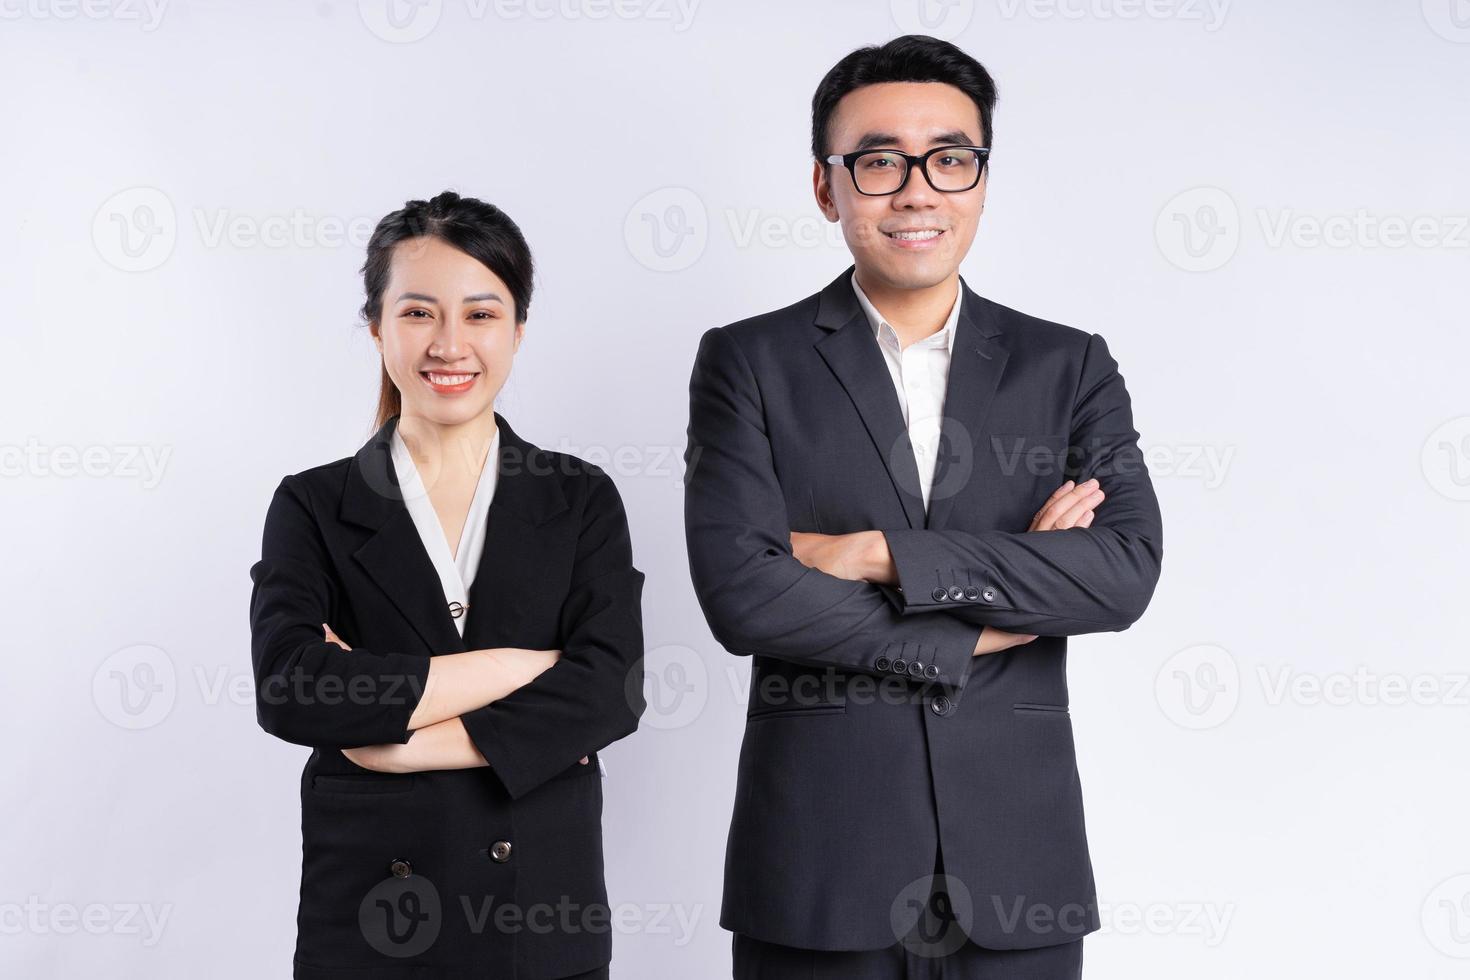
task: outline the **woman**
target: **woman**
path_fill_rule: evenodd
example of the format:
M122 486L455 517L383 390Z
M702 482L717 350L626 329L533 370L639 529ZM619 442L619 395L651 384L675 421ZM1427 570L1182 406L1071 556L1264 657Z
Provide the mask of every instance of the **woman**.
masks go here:
M634 567L619 493L602 469L571 456L542 450L520 438L492 407L522 339L532 288L532 256L516 224L490 204L448 193L410 203L380 221L367 248L364 315L383 361L377 431L355 455L283 478L269 507L250 607L258 721L269 734L313 749L301 776L303 858L294 976L300 980L445 977L606 978L611 945L602 863L600 749L634 731L642 710L641 572Z

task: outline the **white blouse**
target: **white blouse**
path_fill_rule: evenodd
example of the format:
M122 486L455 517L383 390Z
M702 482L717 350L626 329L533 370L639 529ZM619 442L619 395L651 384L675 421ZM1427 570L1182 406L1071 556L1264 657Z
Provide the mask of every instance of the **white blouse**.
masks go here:
M463 637L468 613L468 595L482 555L489 510L498 478L500 433L498 428L489 446L455 553L451 555L447 538L408 448L395 425L392 437L392 460L406 506L440 579L446 601L454 615L455 603L459 603L460 613L454 617L455 626Z

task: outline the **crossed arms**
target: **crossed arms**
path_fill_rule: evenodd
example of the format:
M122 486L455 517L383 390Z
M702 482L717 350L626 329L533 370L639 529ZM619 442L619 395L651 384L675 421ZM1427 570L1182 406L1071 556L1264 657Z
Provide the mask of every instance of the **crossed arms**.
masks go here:
M341 750L364 767L398 771L491 766L513 798L521 796L592 752L634 731L643 710L642 685L629 679L642 669L643 641L638 607L644 575L633 566L624 509L613 482L593 466L568 592L560 613L561 650L488 649L431 656L400 653L362 645L350 650L326 625L338 594L337 579L305 491L288 476L278 487L267 514L260 561L252 567L251 629L258 723L268 732L294 744Z
M1095 477L1107 485L1106 498L1093 498L1088 521L1018 532L924 529L876 530L848 536L792 535L773 461L758 382L735 337L722 327L703 335L691 377L689 438L685 459L700 462L686 477L685 518L690 566L697 596L716 640L737 656L757 654L811 665L882 674L875 661L891 653L939 667L935 682L960 692L987 631L1014 631L1021 635L1066 635L1126 629L1148 605L1160 571L1163 537L1157 502L1138 447L1127 390L1102 337L1090 336L1072 408L1068 472L1081 485ZM990 598L982 603L934 599L936 586L985 584ZM1069 513L1091 492L1063 487ZM842 561L823 563L840 552Z

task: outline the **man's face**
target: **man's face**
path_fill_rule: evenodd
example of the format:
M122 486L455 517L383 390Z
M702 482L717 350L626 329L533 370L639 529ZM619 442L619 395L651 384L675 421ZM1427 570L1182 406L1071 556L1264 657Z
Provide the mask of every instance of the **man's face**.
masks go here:
M818 201L829 221L839 221L861 278L876 287L911 290L937 286L953 275L971 246L984 205L987 177L968 191L945 193L934 190L915 166L901 190L885 197L860 194L845 166L815 163L814 187ZM940 82L899 82L868 85L850 92L840 100L828 124L827 154L841 154L863 149L896 149L915 156L941 145L985 146L977 105L957 87ZM936 232L938 236L904 240L898 232Z

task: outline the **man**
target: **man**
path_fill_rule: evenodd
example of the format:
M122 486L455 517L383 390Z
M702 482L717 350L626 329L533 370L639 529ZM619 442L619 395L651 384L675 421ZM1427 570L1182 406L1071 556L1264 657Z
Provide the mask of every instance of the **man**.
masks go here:
M957 274L984 209L995 87L985 68L952 44L911 35L848 54L824 77L813 99L814 190L825 216L840 223L855 264L818 293L788 307L704 333L692 373L685 525L693 584L713 634L731 653L752 657L752 686L727 855L721 925L732 931L736 978L1080 977L1082 936L1100 928L1070 722L1065 669L1067 635L1127 629L1147 607L1161 570L1161 523L1122 377L1101 336L1022 314L973 293Z

